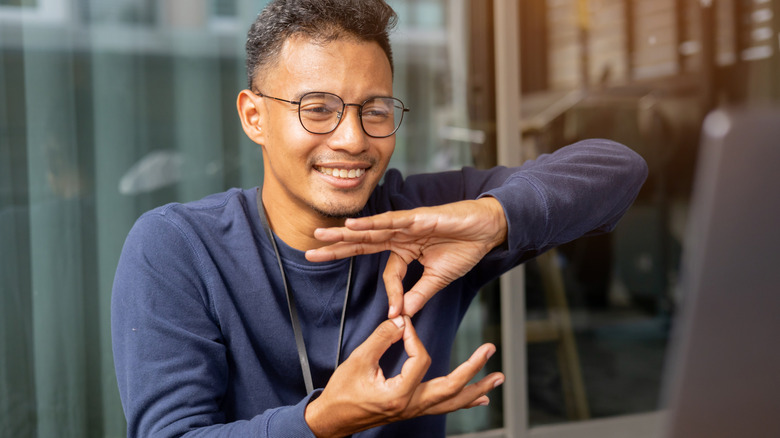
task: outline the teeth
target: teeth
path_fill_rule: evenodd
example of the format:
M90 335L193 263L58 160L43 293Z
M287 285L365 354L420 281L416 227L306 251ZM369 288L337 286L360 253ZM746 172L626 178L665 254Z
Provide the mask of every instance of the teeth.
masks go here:
M365 174L365 169L338 169L323 167L318 167L317 170L322 173L332 176L340 178L358 178Z

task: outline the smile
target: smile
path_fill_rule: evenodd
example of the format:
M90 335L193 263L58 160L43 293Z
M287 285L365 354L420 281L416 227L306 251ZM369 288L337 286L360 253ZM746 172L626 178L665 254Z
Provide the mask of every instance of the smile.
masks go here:
M317 167L316 170L324 174L335 177L339 178L350 179L358 178L365 174L366 170L361 168L355 169L342 169L322 167Z

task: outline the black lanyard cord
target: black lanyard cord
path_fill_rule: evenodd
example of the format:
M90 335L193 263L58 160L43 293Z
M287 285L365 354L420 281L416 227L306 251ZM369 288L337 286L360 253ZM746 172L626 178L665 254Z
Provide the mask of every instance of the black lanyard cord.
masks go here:
M299 359L301 367L307 394L310 394L313 390L313 382L304 339L298 314L296 301L289 288L284 271L282 260L277 245L276 241L271 230L265 213L261 195L261 190L258 188L256 197L257 199L257 207L263 228L272 244L282 279L285 292ZM334 369L339 365L347 305L350 291L354 258L350 258L350 261L345 294L340 323L335 365Z

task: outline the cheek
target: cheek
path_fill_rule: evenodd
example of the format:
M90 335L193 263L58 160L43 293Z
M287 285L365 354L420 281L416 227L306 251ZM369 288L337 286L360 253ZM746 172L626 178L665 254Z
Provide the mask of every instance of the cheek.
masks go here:
M288 111L279 110L275 111L267 111L265 123L263 125L265 129L265 133L272 141L277 142L281 141L284 142L289 138L302 135L305 131L300 124L296 111Z
M276 166L287 167L292 167L294 163L306 160L306 156L311 140L310 136L298 125L290 123L278 123L270 127L267 135L268 143L265 149L271 150L271 155L276 158Z
M379 152L384 166L386 167L394 151L395 145L395 141L394 136L386 139L377 139L379 140L375 147Z

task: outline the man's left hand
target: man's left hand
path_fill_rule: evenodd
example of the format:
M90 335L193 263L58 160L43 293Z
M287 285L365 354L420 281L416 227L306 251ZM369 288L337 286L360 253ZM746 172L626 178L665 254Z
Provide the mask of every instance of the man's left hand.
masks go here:
M489 251L506 240L507 226L503 208L497 200L491 197L486 197L476 200L463 201L432 207L423 207L410 210L389 212L373 216L346 220L344 227L316 229L314 235L317 239L332 244L306 252L306 258L311 261L327 261L364 254L376 253L387 250L391 251L383 276L388 296L389 308L388 317L393 318L402 314L412 316L437 292L472 269ZM404 295L402 282L408 266L413 260L417 260L425 267L421 279Z

